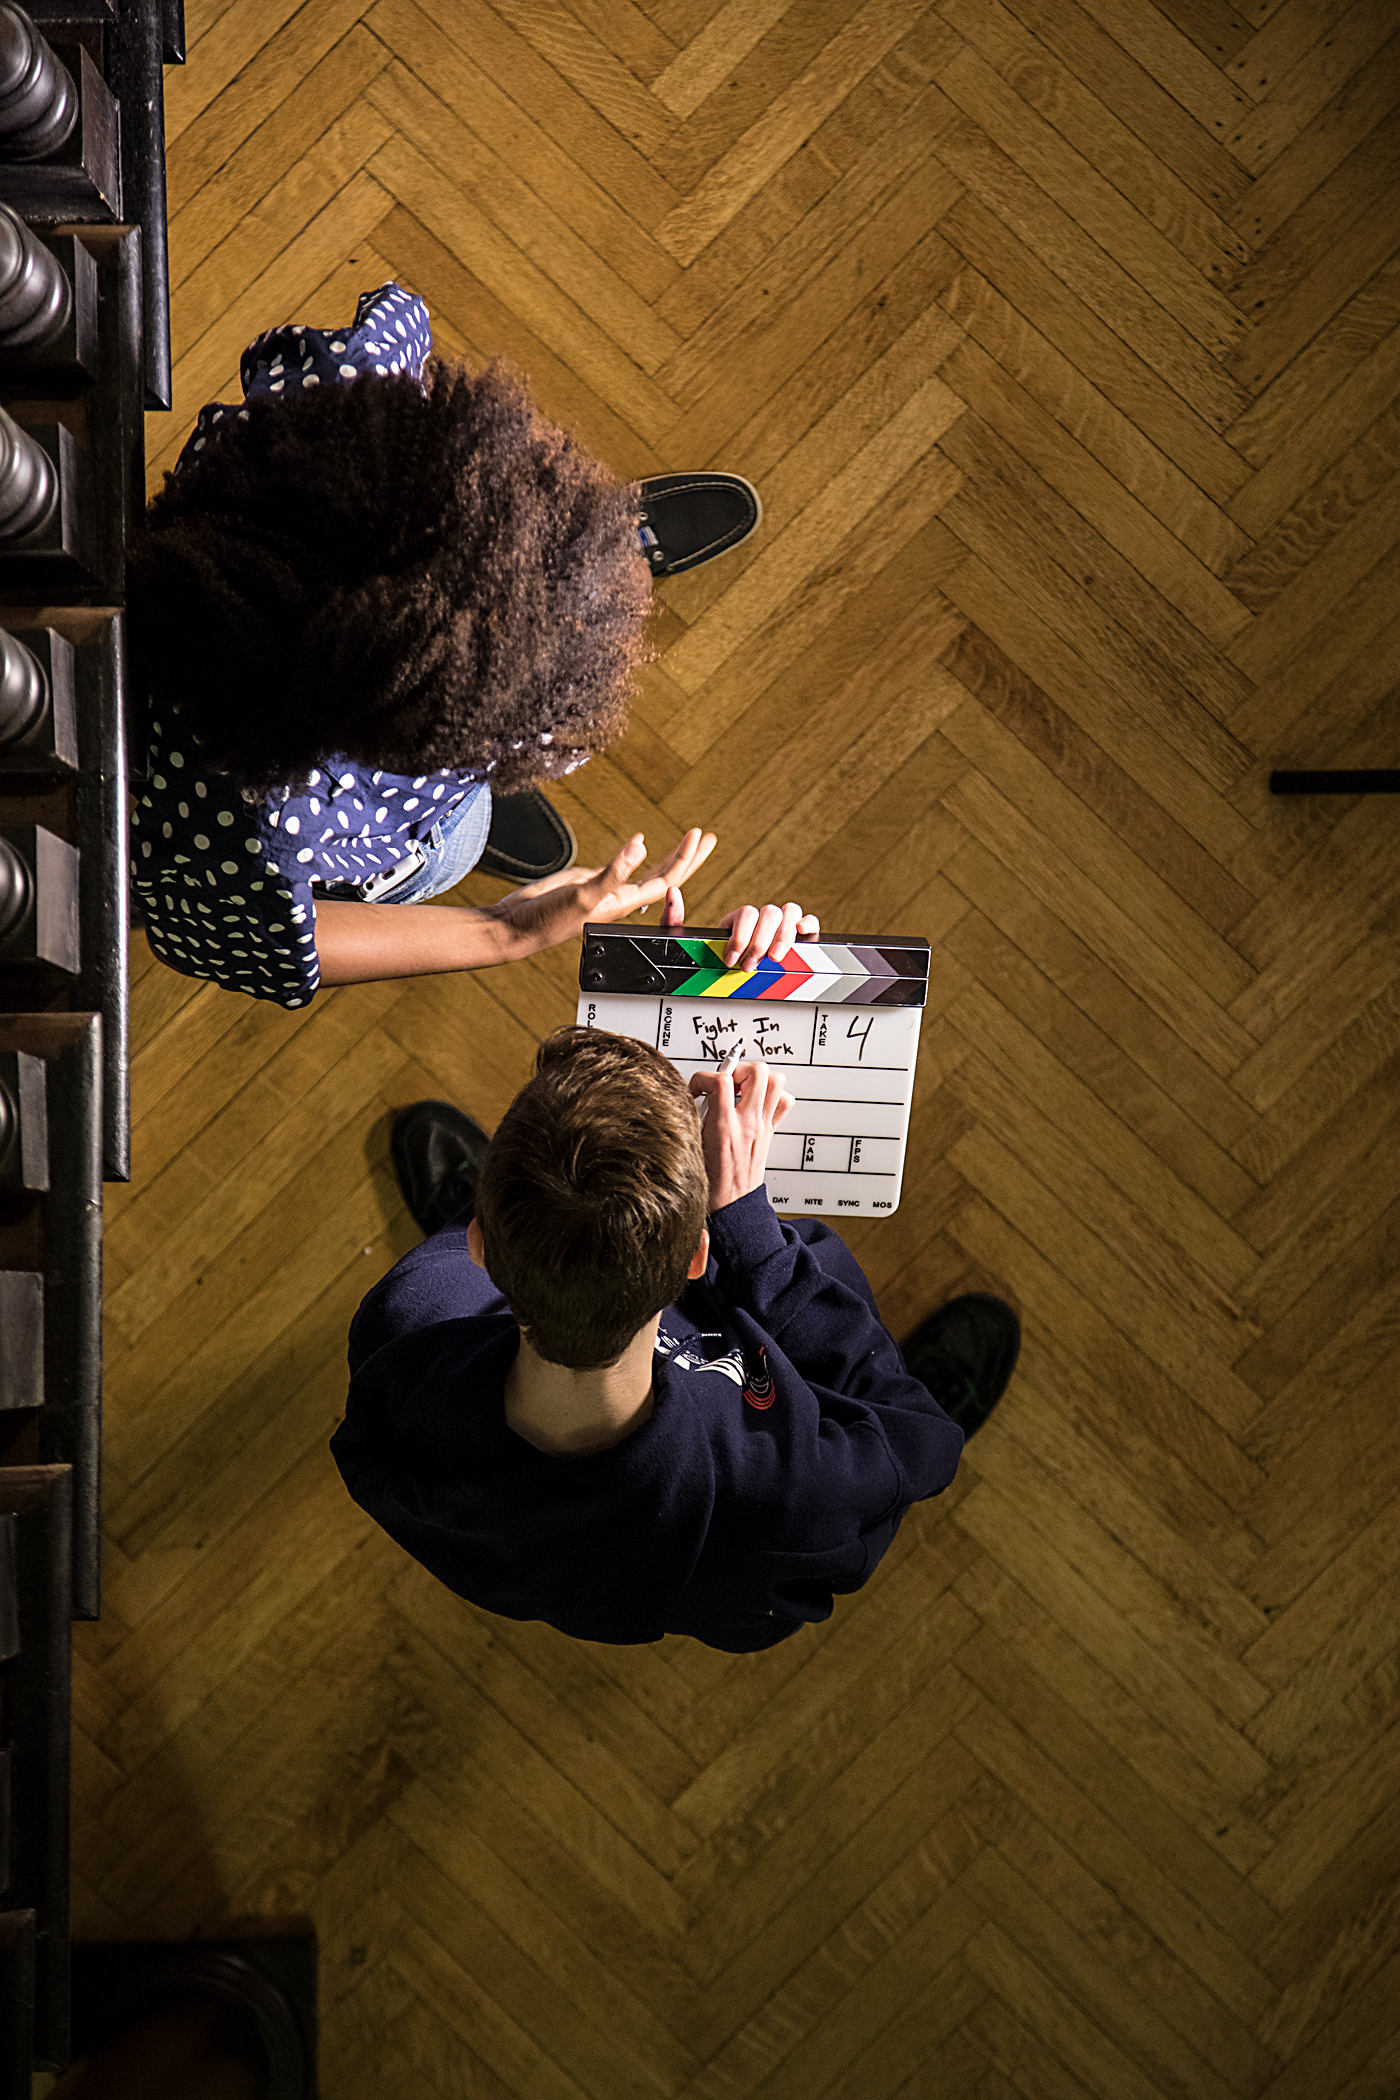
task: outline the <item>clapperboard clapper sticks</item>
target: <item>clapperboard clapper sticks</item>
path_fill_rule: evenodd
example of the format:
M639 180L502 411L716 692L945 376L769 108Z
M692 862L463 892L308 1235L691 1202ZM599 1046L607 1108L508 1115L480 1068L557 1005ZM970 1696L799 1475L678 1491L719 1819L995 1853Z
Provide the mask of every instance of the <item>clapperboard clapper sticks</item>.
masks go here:
M618 993L665 993L676 998L715 998L820 1000L830 1004L923 1006L926 996L930 949L926 940L893 938L849 943L797 942L780 963L765 958L753 972L727 969L722 956L729 937L723 929L677 929L665 932L590 925L585 930L580 982L582 989Z
M751 972L726 969L723 958L728 936L723 929L686 927L658 930L589 924L582 941L578 1022L649 1040L684 1075L717 1064L738 1034L781 1072L795 1105L774 1135L765 1183L778 1211L886 1216L898 1205L921 1017L927 994L930 948L923 939L887 936L847 941L797 941L780 964L767 959Z

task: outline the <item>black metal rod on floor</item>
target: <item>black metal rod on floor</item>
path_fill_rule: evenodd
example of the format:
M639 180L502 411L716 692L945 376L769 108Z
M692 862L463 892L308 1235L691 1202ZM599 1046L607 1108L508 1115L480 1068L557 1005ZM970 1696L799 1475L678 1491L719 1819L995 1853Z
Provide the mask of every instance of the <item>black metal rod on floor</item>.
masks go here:
M1332 770L1304 772L1271 772L1268 788L1272 794L1339 794L1400 793L1400 770Z

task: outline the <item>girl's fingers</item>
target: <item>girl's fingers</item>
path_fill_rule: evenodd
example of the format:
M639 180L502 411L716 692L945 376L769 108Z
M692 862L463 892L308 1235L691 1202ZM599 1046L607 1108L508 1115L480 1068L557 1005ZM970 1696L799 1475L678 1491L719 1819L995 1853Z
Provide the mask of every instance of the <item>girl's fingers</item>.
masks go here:
M777 937L770 941L767 951L775 961L780 961L788 953L797 934L801 917L801 907L790 901L782 908L780 925Z
M715 834L702 832L698 827L692 827L658 869L658 875L671 882L682 883L708 858L716 842Z
M619 848L599 879L615 887L625 884L645 857L645 841L642 834L636 834Z
M657 872L662 878L683 880L688 870L686 864L688 846L693 837L693 833L688 832L681 841L658 865Z
M636 834L622 845L606 867L577 884L579 900L585 907L598 903L611 894L625 889L633 872L645 855L645 841L642 834Z
M758 916L757 924L751 934L744 957L745 967L752 969L770 949L782 925L783 917L782 907L770 904L764 906Z
M730 930L724 953L725 965L730 968L753 969L765 955L778 962L787 954L796 938L816 938L821 927L817 915L804 913L798 903L790 901L782 907L772 904L759 908L747 904L725 915L719 923Z
M693 872L707 860L713 852L717 843L717 836L710 832L703 832L690 864L689 872Z
M760 916L756 908L749 904L728 915L726 921L730 930L724 953L725 966L733 968L738 965Z
M772 904L760 908L745 906L728 915L724 923L731 925L730 937L725 949L725 962L728 967L749 970L769 951L782 922L782 909Z
M670 888L677 887L660 876L653 876L643 882L629 884L621 894L620 915L626 916L664 898Z

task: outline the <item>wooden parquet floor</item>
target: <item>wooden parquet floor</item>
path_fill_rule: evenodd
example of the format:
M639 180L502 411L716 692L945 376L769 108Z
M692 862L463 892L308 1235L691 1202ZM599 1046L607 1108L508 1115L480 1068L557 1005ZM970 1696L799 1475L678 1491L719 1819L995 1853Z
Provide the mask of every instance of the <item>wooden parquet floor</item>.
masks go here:
M924 933L935 943L905 1202L895 1219L851 1232L895 1331L968 1284L1004 1291L1024 1313L1023 1368L944 1499L914 1511L877 1579L824 1627L760 1657L586 1647L460 1606L351 1507L327 1457L354 1304L413 1237L387 1169L391 1112L430 1092L497 1118L543 1033L573 1012L571 954L485 976L339 990L294 1016L173 976L135 944L135 1179L109 1193L105 1613L77 1636L77 1920L85 1933L213 1932L237 1917L311 1913L322 1941L323 2089L329 2100L1070 2100L1382 2100L1400 2089L1400 801L1268 798L1271 765L1400 765L1400 21L1393 0L249 0L190 0L190 64L167 79L176 413L149 425L157 472L262 326L346 318L358 290L394 274L427 296L445 353L515 359L547 408L626 475L713 463L761 485L766 524L744 553L658 591L654 662L628 738L560 796L590 858L639 823L659 845L694 818L721 834L692 915L772 893L816 905L833 931Z

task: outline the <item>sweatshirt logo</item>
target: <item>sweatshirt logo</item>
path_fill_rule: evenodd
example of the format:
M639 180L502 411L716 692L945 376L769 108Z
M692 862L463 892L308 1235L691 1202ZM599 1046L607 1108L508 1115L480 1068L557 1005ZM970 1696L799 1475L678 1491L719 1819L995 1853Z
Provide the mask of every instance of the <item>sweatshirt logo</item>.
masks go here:
M762 1411L771 1407L774 1399L773 1384L767 1365L766 1352L760 1346L759 1353L760 1364L757 1372L749 1372L742 1395L746 1403L758 1410Z
M702 1331L684 1340L671 1336L663 1326L657 1336L656 1353L669 1360L673 1368L682 1371L715 1371L742 1388L745 1376L742 1354L737 1348L717 1357L707 1357L701 1345L708 1340L723 1341L723 1336L717 1332Z
M755 1373L749 1370L743 1351L737 1347L716 1357L706 1357L703 1352L703 1343L724 1339L719 1333L701 1332L684 1339L672 1336L663 1325L658 1332L656 1354L669 1362L678 1371L718 1373L741 1389L746 1402L762 1412L772 1406L774 1397L773 1385L764 1350L759 1348L759 1367Z

